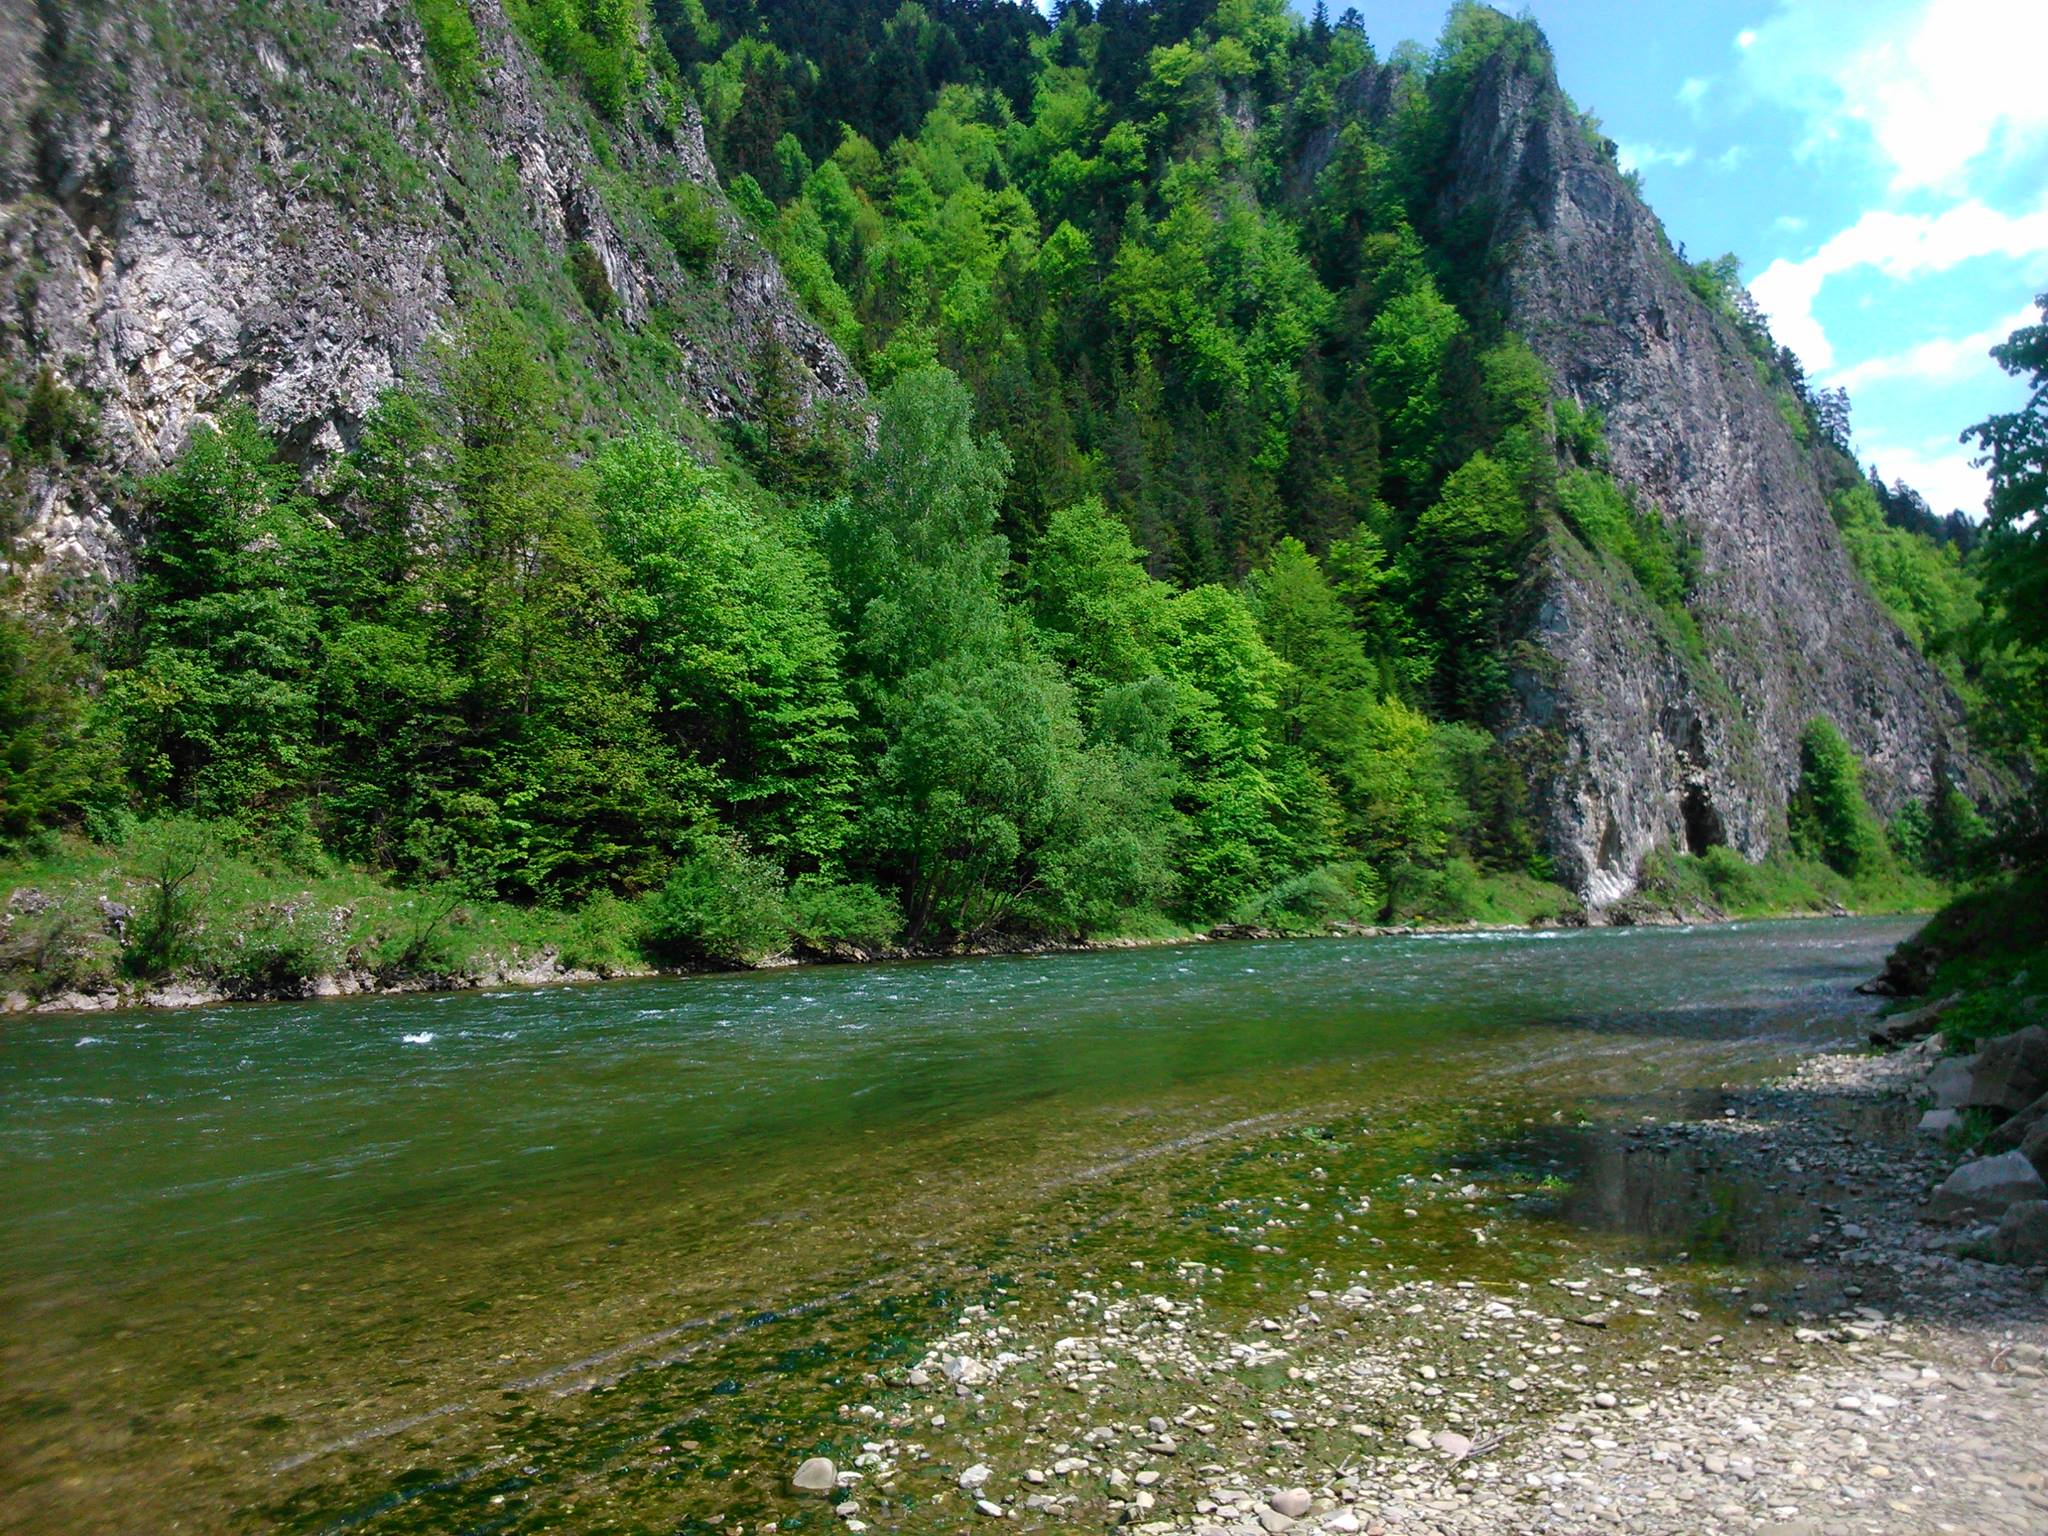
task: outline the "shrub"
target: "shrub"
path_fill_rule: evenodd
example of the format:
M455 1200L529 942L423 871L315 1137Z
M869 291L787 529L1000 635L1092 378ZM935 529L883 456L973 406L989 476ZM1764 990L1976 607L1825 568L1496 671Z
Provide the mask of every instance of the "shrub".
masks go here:
M1860 764L1836 728L1823 718L1810 722L1801 739L1801 777L1787 816L1794 850L1806 857L1817 859L1852 879L1883 874L1893 866L1884 834L1861 792Z
M772 862L754 855L736 837L702 835L677 864L667 883L644 902L644 947L655 956L670 960L752 965L781 950L789 937L780 872Z
M570 247L566 261L569 276L585 306L595 319L602 320L609 316L617 306L617 296L603 262L594 248L586 242L577 242Z
M1370 921L1378 912L1385 896L1385 885L1367 864L1353 862L1324 865L1295 875L1250 900L1237 913L1240 922L1290 931L1320 930L1341 923Z
M481 72L481 54L478 37L465 0L414 0L414 11L422 30L426 55L444 91L457 102L469 101Z
M23 402L15 433L16 445L23 457L44 462L76 461L89 457L96 443L97 425L91 402L70 387L48 365L40 368Z
M656 228L673 249L682 265L701 276L709 271L723 246L724 232L715 203L702 189L691 183L682 183L654 194L652 215Z
M195 959L204 908L211 890L212 873L222 854L211 829L196 820L177 818L154 824L143 833L141 863L145 892L134 917L132 940L125 958L129 972L142 980L171 975Z
M320 907L307 895L288 900L266 902L238 916L224 945L204 959L204 965L229 991L250 995L286 994L303 989L313 979L337 969L341 960L337 938Z
M571 917L559 949L563 966L607 975L630 970L635 966L635 909L609 893L601 893L586 901Z
M823 952L840 943L867 949L882 948L895 941L903 921L895 898L867 883L835 880L821 875L809 875L794 881L786 897L785 914L789 933L805 948Z
M18 892L5 926L0 926L0 975L7 987L40 996L73 991L97 992L114 984L119 947L103 923L78 900L47 899L22 904Z

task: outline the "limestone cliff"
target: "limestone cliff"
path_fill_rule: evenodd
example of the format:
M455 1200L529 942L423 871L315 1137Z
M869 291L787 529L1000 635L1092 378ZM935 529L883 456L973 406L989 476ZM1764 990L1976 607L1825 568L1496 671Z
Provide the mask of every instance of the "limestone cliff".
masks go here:
M1871 801L1885 814L1928 792L1940 762L1981 792L1987 787L1962 738L1960 701L1868 593L1850 565L1825 502L1822 455L1803 443L1776 399L1783 385L1749 352L1735 327L1688 286L1656 221L1545 71L1494 59L1470 90L1440 208L1445 224L1485 230L1488 281L1506 322L1548 363L1560 392L1603 413L1614 475L1674 519L1699 554L1700 578L1688 606L1704 642L1704 658L1682 646L1630 584L1558 530L1544 541L1522 595L1513 705L1501 730L1542 767L1533 780L1544 840L1564 879L1597 905L1630 892L1645 855L1658 844L1696 851L1723 841L1754 859L1775 845L1798 770L1798 736L1812 717L1831 718L1865 760Z
M122 527L121 476L152 469L180 447L193 423L240 399L311 468L348 442L371 404L480 293L575 322L557 327L560 345L621 411L679 399L711 419L747 414L756 399L758 362L771 338L795 361L793 385L804 398L857 396L862 385L834 345L798 308L773 260L723 206L694 108L649 97L608 124L534 61L495 0L471 4L483 63L468 101L453 101L427 60L415 8L405 0L168 1L148 7L91 0L0 0L0 262L11 278L0 316L0 363L22 379L44 365L97 406L98 466L21 474L15 559L88 580L119 570L131 530ZM684 181L710 190L725 233L703 272L689 271L654 226L639 191ZM566 267L574 246L594 252L614 296L604 324L591 323Z

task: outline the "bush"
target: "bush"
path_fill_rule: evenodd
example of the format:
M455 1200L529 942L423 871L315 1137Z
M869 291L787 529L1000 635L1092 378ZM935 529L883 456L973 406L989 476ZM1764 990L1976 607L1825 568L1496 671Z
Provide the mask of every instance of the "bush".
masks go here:
M571 245L567 258L567 268L570 278L585 306L595 319L602 320L608 317L617 306L617 296L601 259L593 247L584 241Z
M194 819L178 818L153 824L142 835L141 875L146 889L133 919L132 940L125 956L127 970L140 980L170 976L194 961L214 871L223 854L210 828Z
M265 902L237 918L220 949L204 956L200 967L212 974L227 991L252 996L300 992L313 979L338 969L342 959L336 933L320 907L307 895L280 902Z
M560 960L565 967L610 975L632 970L637 962L634 908L606 892L590 898L571 915L560 945Z
M79 903L50 898L39 892L17 892L9 906L6 924L0 927L0 980L10 990L19 990L36 997L68 992L97 992L114 985L120 948L104 924Z
M1385 885L1367 864L1351 862L1325 865L1291 877L1245 903L1236 914L1241 923L1287 931L1312 931L1352 922L1369 922L1377 915L1385 896Z
M834 880L818 874L799 878L788 891L784 913L790 933L803 947L823 953L842 943L873 951L891 944L902 928L901 912L894 897L866 883Z
M683 266L701 276L708 273L723 246L724 231L714 202L702 189L691 183L683 183L656 193L652 207L652 217L658 231L670 245Z
M414 0L414 10L422 30L426 55L444 91L457 102L469 101L481 72L481 54L478 37L465 0Z
M704 835L679 861L667 883L644 902L643 946L652 955L673 961L753 965L784 948L789 936L780 871L772 862L752 854L737 838Z
M80 461L91 456L97 441L97 421L91 402L69 386L48 365L40 368L23 402L14 434L16 450L25 458L45 462Z
M1895 868L1883 831L1863 796L1859 762L1836 728L1823 718L1810 722L1801 739L1801 779L1787 814L1793 849L1805 857L1819 860L1852 879L1881 876Z

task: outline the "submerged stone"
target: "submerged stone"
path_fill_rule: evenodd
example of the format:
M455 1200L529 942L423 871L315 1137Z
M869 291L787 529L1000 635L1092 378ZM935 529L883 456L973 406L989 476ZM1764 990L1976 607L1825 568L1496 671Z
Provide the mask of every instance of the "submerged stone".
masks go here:
M838 1478L836 1466L830 1459L822 1457L812 1457L803 1462L798 1468L792 1480L797 1489L809 1492L824 1492L836 1489Z

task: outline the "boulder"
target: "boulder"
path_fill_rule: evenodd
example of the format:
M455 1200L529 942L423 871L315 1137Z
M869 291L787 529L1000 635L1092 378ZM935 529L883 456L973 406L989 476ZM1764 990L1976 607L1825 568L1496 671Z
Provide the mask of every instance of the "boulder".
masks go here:
M2048 1120L2037 1121L2028 1131L2017 1150L2048 1180Z
M830 1459L823 1457L812 1457L803 1462L798 1468L793 1478L793 1486L799 1490L810 1492L828 1492L837 1489L838 1473L835 1465Z
M1998 1151L2008 1150L2020 1146L2034 1126L2048 1119L2048 1093L2044 1093L2001 1123L1986 1140L1985 1145L1989 1150Z
M1951 994L1943 998L1906 1012L1879 1020L1871 1029L1869 1036L1872 1043L1886 1048L1896 1048L1933 1034L1941 1019L1960 999L1960 994Z
M1270 1506L1279 1513L1291 1519L1299 1519L1308 1513L1311 1503L1310 1495L1304 1488L1292 1488L1275 1493L1270 1501Z
M2007 1116L2025 1108L2048 1088L2048 1028L2036 1024L1984 1044L1976 1055L1966 1107L1985 1108Z
M1944 1136L1958 1124L1961 1112L1952 1108L1930 1109L1922 1115L1917 1127L1918 1133L1938 1138Z
M1934 1107L1938 1109L1961 1109L1968 1101L1972 1084L1974 1058L1951 1057L1940 1060L1929 1074L1926 1085L1933 1098Z
M2048 1198L2015 1201L2007 1209L1992 1240L1993 1251L2002 1261L2019 1264L2048 1264Z
M2048 1198L2048 1184L2025 1155L2018 1150L1973 1160L1960 1166L1933 1192L1927 1212L1932 1219L1954 1223L1998 1219L2013 1202Z

